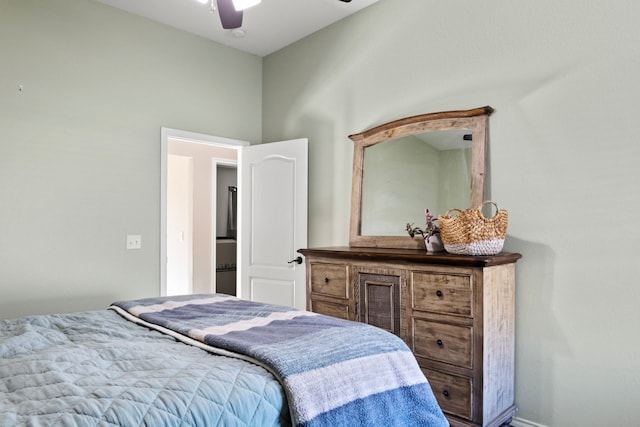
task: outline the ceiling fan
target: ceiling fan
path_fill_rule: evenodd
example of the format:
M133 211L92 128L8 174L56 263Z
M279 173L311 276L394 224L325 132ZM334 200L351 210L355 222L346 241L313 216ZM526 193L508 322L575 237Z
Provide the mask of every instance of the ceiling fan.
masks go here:
M211 0L211 5L210 12L213 13L217 8L223 28L226 29L234 29L242 26L243 16L243 10L256 5L262 1L260 0L215 0ZM351 2L351 0L338 0L347 3Z

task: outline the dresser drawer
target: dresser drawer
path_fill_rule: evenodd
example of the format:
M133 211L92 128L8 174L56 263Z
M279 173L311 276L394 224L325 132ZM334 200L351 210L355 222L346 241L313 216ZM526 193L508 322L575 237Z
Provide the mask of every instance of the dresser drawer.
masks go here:
M349 297L348 286L348 265L325 263L312 263L310 267L311 268L310 277L311 292L345 299Z
M473 340L472 327L458 326L415 318L413 320L413 350L416 356L422 357L466 368L473 368L472 363L472 356Z
M339 318L349 320L349 306L346 304L342 304L338 302L332 302L321 300L315 300L311 299L310 304L310 311L317 313Z
M413 302L414 309L468 317L473 317L472 304L472 299L473 295L471 275L465 275L443 274L431 272L412 271L411 277Z
M472 420L472 408L471 404L472 382L470 378L452 375L436 371L422 368L422 369L430 384L434 394L443 412L451 414L468 420Z

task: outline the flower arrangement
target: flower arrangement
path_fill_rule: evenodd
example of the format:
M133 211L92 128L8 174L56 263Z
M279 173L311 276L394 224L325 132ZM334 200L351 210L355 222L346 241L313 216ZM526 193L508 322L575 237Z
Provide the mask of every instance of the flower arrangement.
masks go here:
M439 220L430 213L429 209L425 209L426 224L424 228L417 227L412 223L406 223L406 231L408 232L409 236L413 238L417 234L422 236L426 243L430 243L429 242L430 237L440 233L440 227L435 223Z

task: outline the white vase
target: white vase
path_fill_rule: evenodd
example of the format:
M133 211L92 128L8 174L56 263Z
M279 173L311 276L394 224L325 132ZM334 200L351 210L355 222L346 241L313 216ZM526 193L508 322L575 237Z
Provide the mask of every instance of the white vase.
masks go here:
M428 243L426 237L425 240L425 244L427 252L439 252L444 251L444 246L440 238L440 234L435 234L431 236L430 236L428 241Z

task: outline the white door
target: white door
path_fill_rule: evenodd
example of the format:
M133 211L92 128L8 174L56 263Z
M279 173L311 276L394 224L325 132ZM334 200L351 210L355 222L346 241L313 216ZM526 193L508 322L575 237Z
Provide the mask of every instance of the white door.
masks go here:
M296 251L307 246L307 221L308 143L307 139L294 140L242 147L239 151L238 202L238 239L240 246L238 264L238 296L243 299L290 306L302 309L306 308L305 264L294 261L300 256Z

